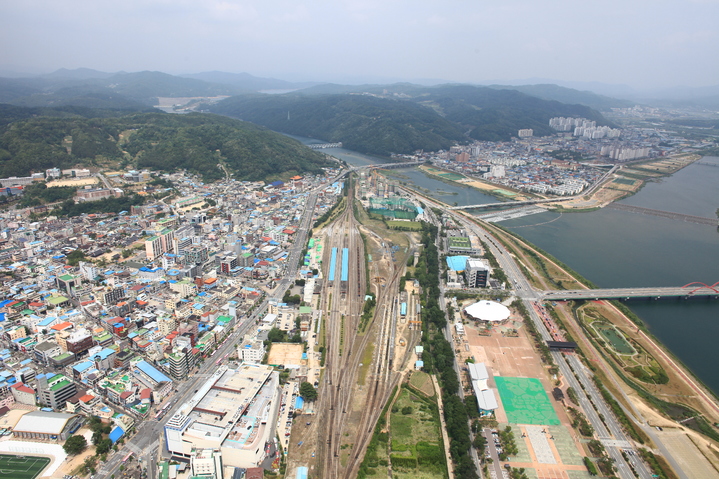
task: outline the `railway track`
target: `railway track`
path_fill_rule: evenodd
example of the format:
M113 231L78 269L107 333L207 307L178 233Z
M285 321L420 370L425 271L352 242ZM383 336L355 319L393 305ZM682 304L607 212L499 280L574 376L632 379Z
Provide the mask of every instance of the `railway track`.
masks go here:
M327 398L320 409L322 428L319 439L319 468L322 472L322 477L340 477L340 464L341 439L346 419L351 403L354 378L358 363L356 359L355 336L364 290L363 274L364 266L364 252L351 207L349 205L332 225L332 247L348 248L350 269L347 284L343 285L340 279L341 275L336 275L332 287L332 302L329 319L326 323L328 335L326 350L325 374L323 380L324 390L321 395ZM353 192L351 188L347 198L352 198ZM329 294L325 294L325 301L329 301Z
M368 445L374 432L374 427L393 389L398 383L401 377L401 373L393 371L394 361L393 355L394 329L399 307L397 293L399 280L404 271L404 266L393 265L394 270L390 279L380 293L378 298L373 323L379 316L380 306L382 311L375 351L370 378L366 383L368 388L368 396L360 418L357 435L347 463L344 478L351 479L356 477ZM366 334L363 340L365 344L371 334Z
M329 227L326 233L331 243L326 245L326 253L336 246L339 254L342 248L348 248L350 272L347 282L344 286L340 280L342 274L336 272L334 280L323 296L324 308L329 314L326 323L325 366L317 418L318 448L318 461L316 469L321 473L320 477L350 479L356 476L373 433L374 427L391 392L401 379L401 374L393 371L394 363L394 329L399 307L397 297L398 283L404 271L403 264L393 266L392 275L378 294L375 316L367 327L367 333L361 336L356 335L363 306L366 282L365 253L357 222L353 214L350 200L347 207ZM350 432L347 423L351 414L360 363L369 341L375 338L372 329L377 331L372 364L364 387L366 396L352 440L353 445L345 466L341 463L342 439L345 432ZM348 198L353 198L353 190L349 189ZM329 264L326 257L324 263Z

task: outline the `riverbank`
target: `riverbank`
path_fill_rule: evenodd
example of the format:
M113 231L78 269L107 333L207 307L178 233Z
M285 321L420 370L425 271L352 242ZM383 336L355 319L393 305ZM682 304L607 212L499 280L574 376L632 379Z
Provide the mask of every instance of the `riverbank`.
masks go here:
M655 181L671 175L702 158L699 154L682 154L665 158L639 161L635 163L623 165L614 173L604 180L603 184L590 195L581 195L572 200L555 204L547 203L548 206L559 212L587 212L602 208L614 202L625 199L636 194L650 181Z
M433 166L420 165L418 169L431 178L450 184L473 188L502 201L520 201L535 198L535 197L515 190L500 186L458 173Z
M603 181L602 185L589 195L580 195L571 200L553 204L550 200L546 205L556 212L590 212L612 203L629 197L639 192L647 182L669 176L703 157L697 154L682 154L665 158L642 161L623 166ZM421 165L417 168L430 178L449 184L473 188L483 193L508 203L530 199L538 197L487 182L445 169L434 166Z

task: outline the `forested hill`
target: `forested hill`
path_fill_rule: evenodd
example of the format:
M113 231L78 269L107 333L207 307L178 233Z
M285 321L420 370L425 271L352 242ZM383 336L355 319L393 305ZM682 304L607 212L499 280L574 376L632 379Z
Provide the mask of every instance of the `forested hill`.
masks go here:
M446 149L454 143L472 139L484 141L509 141L520 129L533 128L536 137L554 134L548 123L550 118L558 116L581 117L596 120L598 124L609 124L599 112L583 105L572 105L542 99L513 90L503 90L465 85L447 85L436 87L420 87L416 85L396 85L379 92L374 88L371 94L350 93L346 94L306 95L295 93L280 95L248 95L231 97L210 107L212 111L266 126L274 130L334 142L342 141L345 147L361 152L385 155L392 153L410 153L419 149L430 151Z
M508 141L512 136L516 136L519 129L532 128L535 136L551 135L554 131L547 122L553 117L581 117L596 121L600 125L611 125L598 111L586 106L575 104L567 104L552 100L545 100L513 90L498 90L490 88L465 85L446 85L426 89L413 97L414 100L434 108L449 120L462 125L469 130L469 136L474 139L484 141Z
M249 95L229 98L211 107L212 111L259 124L278 131L333 142L341 141L345 147L363 153L386 155L390 153L411 153L419 149L430 151L449 148L453 144L466 139L460 126L445 119L432 110L412 102L388 99L365 95L338 95L316 96L288 95Z
M319 173L322 166L329 166L324 156L285 136L252 124L218 115L200 114L177 115L161 113L140 113L117 117L105 118L35 116L17 120L0 127L0 177L22 176L54 167L66 168L77 165L114 167L127 166L168 171L184 169L202 176L206 182L216 180L225 176L219 165L222 161L235 178L245 180L270 180L308 172ZM0 104L0 112L12 112L12 117L21 118L26 115L16 107L6 110ZM40 110L30 110L27 115L38 114Z

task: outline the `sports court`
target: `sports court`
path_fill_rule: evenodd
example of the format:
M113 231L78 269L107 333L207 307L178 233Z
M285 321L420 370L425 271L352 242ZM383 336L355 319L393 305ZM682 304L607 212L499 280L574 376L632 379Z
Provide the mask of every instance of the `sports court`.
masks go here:
M19 479L34 479L39 475L50 462L50 458L29 456L0 455L0 477Z
M540 381L534 378L518 378L495 376L494 379L501 397L502 404L507 416L508 422L514 424L547 425L560 425L559 420Z

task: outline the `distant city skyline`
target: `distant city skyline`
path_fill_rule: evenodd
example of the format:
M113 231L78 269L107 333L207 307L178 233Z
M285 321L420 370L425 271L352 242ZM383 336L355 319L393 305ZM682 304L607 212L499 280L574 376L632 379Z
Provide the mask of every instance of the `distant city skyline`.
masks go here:
M292 81L342 82L346 83L406 81L484 83L493 81L515 83L524 79L540 78L568 82L597 82L631 86L637 90L719 85L719 64L714 58L719 47L719 0L609 1L600 3L515 0L483 2L454 2L445 6L428 0L398 1L360 0L300 2L281 0L262 2L223 0L129 0L124 3L38 0L31 2L4 2L0 9L0 74L22 73L35 74L84 67L108 72L153 70L176 74L210 71L242 72Z

